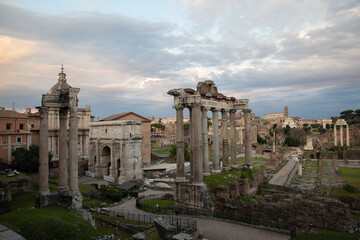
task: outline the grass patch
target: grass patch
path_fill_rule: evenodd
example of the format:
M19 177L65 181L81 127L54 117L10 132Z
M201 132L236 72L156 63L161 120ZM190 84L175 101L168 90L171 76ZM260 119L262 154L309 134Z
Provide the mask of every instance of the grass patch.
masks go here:
M172 208L174 206L175 202L175 201L168 200L154 199L150 199L152 200L147 200L140 203L145 206L156 207L156 206L161 207Z
M325 240L330 240L349 239L347 240L353 239L357 239L360 237L360 233L356 232L352 234L345 232L339 232L330 230L320 229L312 229L312 231L310 232L298 232L296 235L296 239L301 240L320 240L327 239Z
M0 181L3 182L8 182L16 180L24 177L24 175L20 173L21 174L12 177L8 177L5 175L0 175Z
M20 194L13 195L13 199L11 202L11 207L12 211L8 213L0 215L0 223L12 229L24 237L24 238L29 240L34 239L90 239L91 237L99 235L90 225L89 223L82 219L78 212L69 210L64 206L54 205L39 209L34 208L34 193L22 193Z
M340 173L344 180L349 184L353 186L358 189L360 189L360 168L355 168L339 167Z
M105 215L93 214L94 218L98 219L102 219L107 220L114 222L120 222L120 223L136 225L148 226L152 225L150 223L134 221L130 220L127 220L115 217L107 216Z
M79 212L70 210L66 207L61 205L52 205L41 209L34 208L34 200L35 192L30 192L26 193L21 193L12 195L11 208L11 212L0 215L0 223L22 235L26 240L39 239L56 239L60 240L71 239L88 240L94 237L108 235L114 234L114 228L107 225L103 228L100 222L96 220L96 224L97 230L94 230L88 222L82 219ZM115 239L124 239L131 238L131 234L120 231L115 235ZM117 219L117 221L127 221L125 220Z
M204 183L206 183L209 188L211 192L215 193L216 187L220 185L225 185L229 183L234 182L238 179L241 178L245 178L252 179L252 174L256 173L258 171L256 170L257 169L253 170L246 168L242 168L244 169L231 169L226 171L222 171L221 173L216 174L212 174L209 176L204 176Z
M170 155L170 148L162 149L164 148L155 148L151 149L152 154L153 153L160 154L166 154Z

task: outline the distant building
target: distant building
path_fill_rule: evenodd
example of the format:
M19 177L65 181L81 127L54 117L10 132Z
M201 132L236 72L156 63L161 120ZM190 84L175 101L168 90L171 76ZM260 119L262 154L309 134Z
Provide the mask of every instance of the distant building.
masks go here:
M6 110L2 107L0 107L0 161L6 164L10 164L12 159L12 150L23 147L29 148L31 141L31 134L29 129L30 127L30 121L29 117L25 114L16 112L15 110Z
M78 117L78 156L87 159L88 157L89 127L90 122L93 121L94 116L91 116L91 111L90 106L86 106L86 108L79 108L77 113ZM60 123L59 114L59 110L54 109L50 108L48 115L48 131L49 151L52 155L54 160L58 160L59 154L59 129ZM30 120L30 128L32 135L32 143L38 145L39 145L39 130L40 116L39 112L32 113L30 108L27 108L25 112ZM69 129L69 123L67 125ZM67 119L69 121L69 116Z

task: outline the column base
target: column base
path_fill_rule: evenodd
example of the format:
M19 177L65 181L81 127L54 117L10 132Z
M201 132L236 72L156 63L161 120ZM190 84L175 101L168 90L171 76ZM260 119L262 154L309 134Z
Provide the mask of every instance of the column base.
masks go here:
M68 195L69 193L69 189L66 185L66 187L58 187L58 192L63 195Z
M231 168L239 168L239 166L237 165L231 165Z
M184 177L176 177L175 182L180 183L186 182L188 180Z
M219 169L215 170L212 170L212 173L220 173L222 171Z
M71 209L82 209L82 204L83 198L80 192L78 191L80 190L76 190L72 195L71 197L72 197Z
M192 185L197 186L203 186L206 185L202 182L193 182Z
M46 196L50 194L50 192L47 188L47 190L40 190L39 192L41 196Z
M204 175L202 176L210 176L211 174L207 172L202 174Z

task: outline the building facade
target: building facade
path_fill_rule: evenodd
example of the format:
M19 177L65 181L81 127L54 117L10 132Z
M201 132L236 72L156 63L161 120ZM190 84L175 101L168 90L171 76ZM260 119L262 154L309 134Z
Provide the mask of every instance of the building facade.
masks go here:
M0 107L0 161L6 164L10 164L12 159L12 150L23 147L28 148L31 144L30 122L28 116L25 114L16 112L15 110L6 110L2 107Z

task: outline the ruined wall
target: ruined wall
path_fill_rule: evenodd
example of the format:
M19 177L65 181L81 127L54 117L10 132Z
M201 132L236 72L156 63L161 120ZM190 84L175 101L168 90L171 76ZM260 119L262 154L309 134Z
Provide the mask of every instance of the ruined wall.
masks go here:
M281 186L273 186L269 187L260 187L256 199L249 199L249 201L242 201L236 198L232 197L232 194L217 196L215 202L217 207L214 212L214 216L224 218L251 223L257 225L264 225L277 228L286 229L295 226L300 230L309 230L309 223L316 227L330 229L338 231L345 231L355 225L351 218L349 205L336 199L332 198L313 195L304 191ZM228 186L229 192L232 187Z

